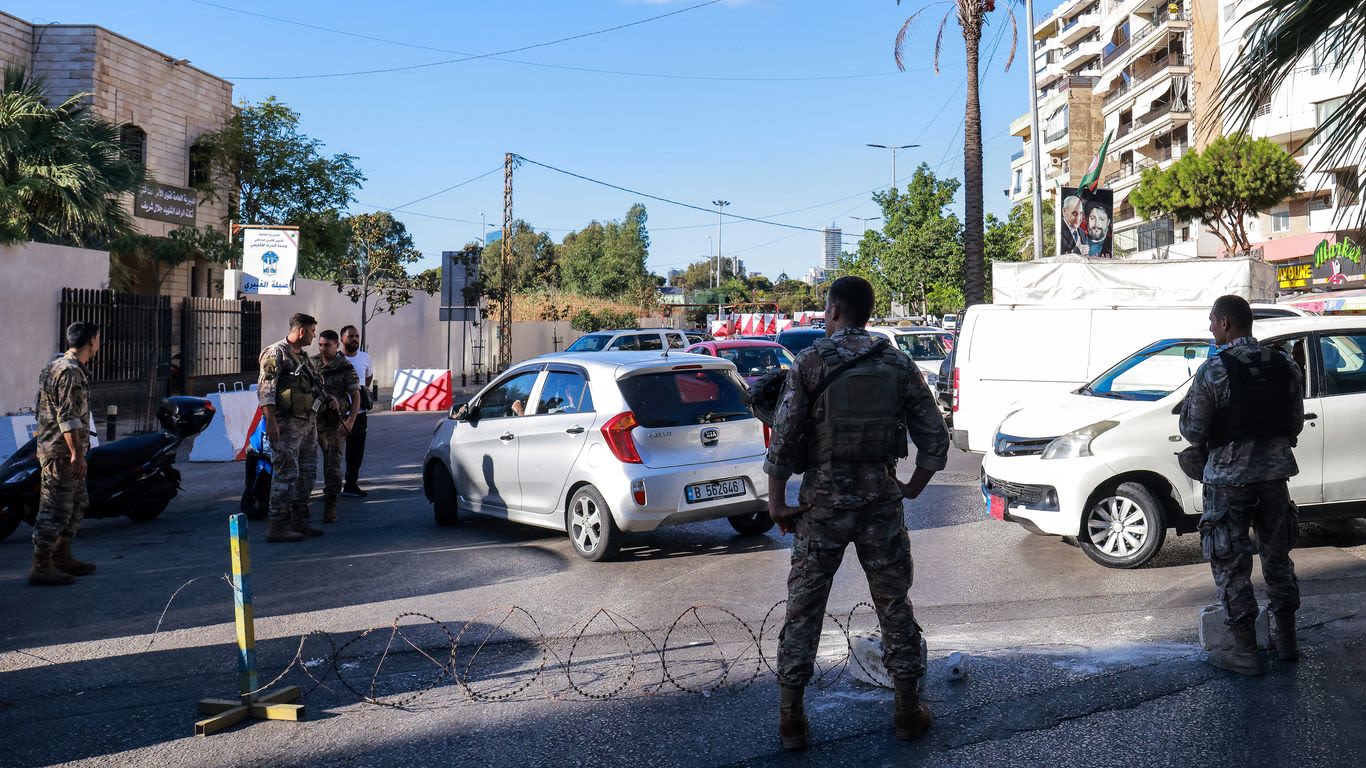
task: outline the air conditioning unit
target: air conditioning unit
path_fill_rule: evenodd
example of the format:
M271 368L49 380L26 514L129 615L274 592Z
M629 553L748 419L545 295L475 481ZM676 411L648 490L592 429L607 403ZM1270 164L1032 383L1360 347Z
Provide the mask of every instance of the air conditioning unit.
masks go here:
M1062 166L1062 159L1058 157L1050 157L1049 163L1052 168L1058 168Z

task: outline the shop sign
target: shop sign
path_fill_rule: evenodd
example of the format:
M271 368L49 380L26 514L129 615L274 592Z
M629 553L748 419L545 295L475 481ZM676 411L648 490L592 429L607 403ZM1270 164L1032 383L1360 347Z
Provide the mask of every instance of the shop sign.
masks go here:
M1362 252L1360 247L1349 238L1344 238L1341 242L1330 244L1327 239L1321 242L1315 250L1313 258L1314 276L1323 280L1330 289L1344 286L1351 279L1360 279L1363 275Z

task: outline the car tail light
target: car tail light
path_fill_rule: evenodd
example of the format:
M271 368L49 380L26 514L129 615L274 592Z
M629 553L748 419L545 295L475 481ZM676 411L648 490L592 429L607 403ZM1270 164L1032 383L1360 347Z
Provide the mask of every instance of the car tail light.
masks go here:
M766 448L770 447L772 431L770 426L766 425L762 425L764 443Z
M642 507L646 506L647 500L646 489L643 480L634 480L630 486L633 499L636 505Z
M603 435L612 454L622 463L637 464L643 463L631 436L631 431L639 425L632 411L628 411L617 415L608 421L601 429Z
M959 412L960 402L960 369L955 367L952 372L952 412Z

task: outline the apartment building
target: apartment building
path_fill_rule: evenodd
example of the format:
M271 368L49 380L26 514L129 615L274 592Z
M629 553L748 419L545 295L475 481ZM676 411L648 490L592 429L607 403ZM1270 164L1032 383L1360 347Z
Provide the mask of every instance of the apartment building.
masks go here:
M226 203L221 195L212 203L201 198L191 184L208 179L208 169L196 152L195 143L200 136L219 130L232 113L232 83L192 66L187 60L168 55L96 25L68 24L34 24L0 11L0 64L21 66L44 79L49 101L58 102L79 93L89 94L93 112L101 118L122 126L120 140L125 153L146 165L150 184L126 201L140 233L161 236L180 226L210 226L226 232ZM141 275L140 290L179 296L221 296L223 266L205 260L179 266L158 285L155 275Z
M1169 168L1190 146L1199 148L1232 129L1216 101L1218 81L1238 55L1255 0L1065 0L1034 29L1040 114L1043 194L1052 195L1058 186L1075 184L1093 158L1105 133L1112 135L1101 183L1114 191L1114 255L1131 258L1184 258L1221 256L1219 241L1196 222L1141 219L1127 199L1148 167ZM1325 238L1331 244L1348 235L1337 227L1348 226L1360 210L1358 169L1354 166L1308 174L1304 190L1247 225L1254 234L1254 249L1270 261L1306 259ZM1316 50L1268 103L1260 107L1250 134L1271 138L1310 168L1316 143L1306 143L1316 126L1351 93L1361 62L1342 62L1332 51ZM1021 137L1025 146L1012 157L1009 196L1016 203L1031 196L1029 115L1025 114L1011 123L1012 134Z

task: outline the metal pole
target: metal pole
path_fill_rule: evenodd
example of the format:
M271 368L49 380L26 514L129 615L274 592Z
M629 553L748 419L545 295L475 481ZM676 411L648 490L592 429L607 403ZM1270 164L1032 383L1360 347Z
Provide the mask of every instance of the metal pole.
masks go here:
M892 159L891 170L892 168L891 188L896 190L897 184L896 159L897 150L896 146L891 148Z
M511 366L512 358L511 328L512 324L512 293L510 289L512 268L511 238L513 190L513 153L505 153L505 177L501 261L502 296L499 308L499 353L498 364L500 372Z
M1025 13L1028 21L1027 32L1028 41L1027 54L1029 99L1031 134L1030 148L1032 176L1032 209L1033 255L1036 260L1043 257L1042 184L1040 150L1040 134L1038 105L1037 72L1035 53L1035 21L1033 0L1025 0Z
M721 267L723 250L722 241L722 231L723 209L731 203L729 201L717 199L712 202L717 206L718 214L717 253L716 264L717 286L717 315L719 320L722 310L722 300L719 292L719 288L721 284Z

